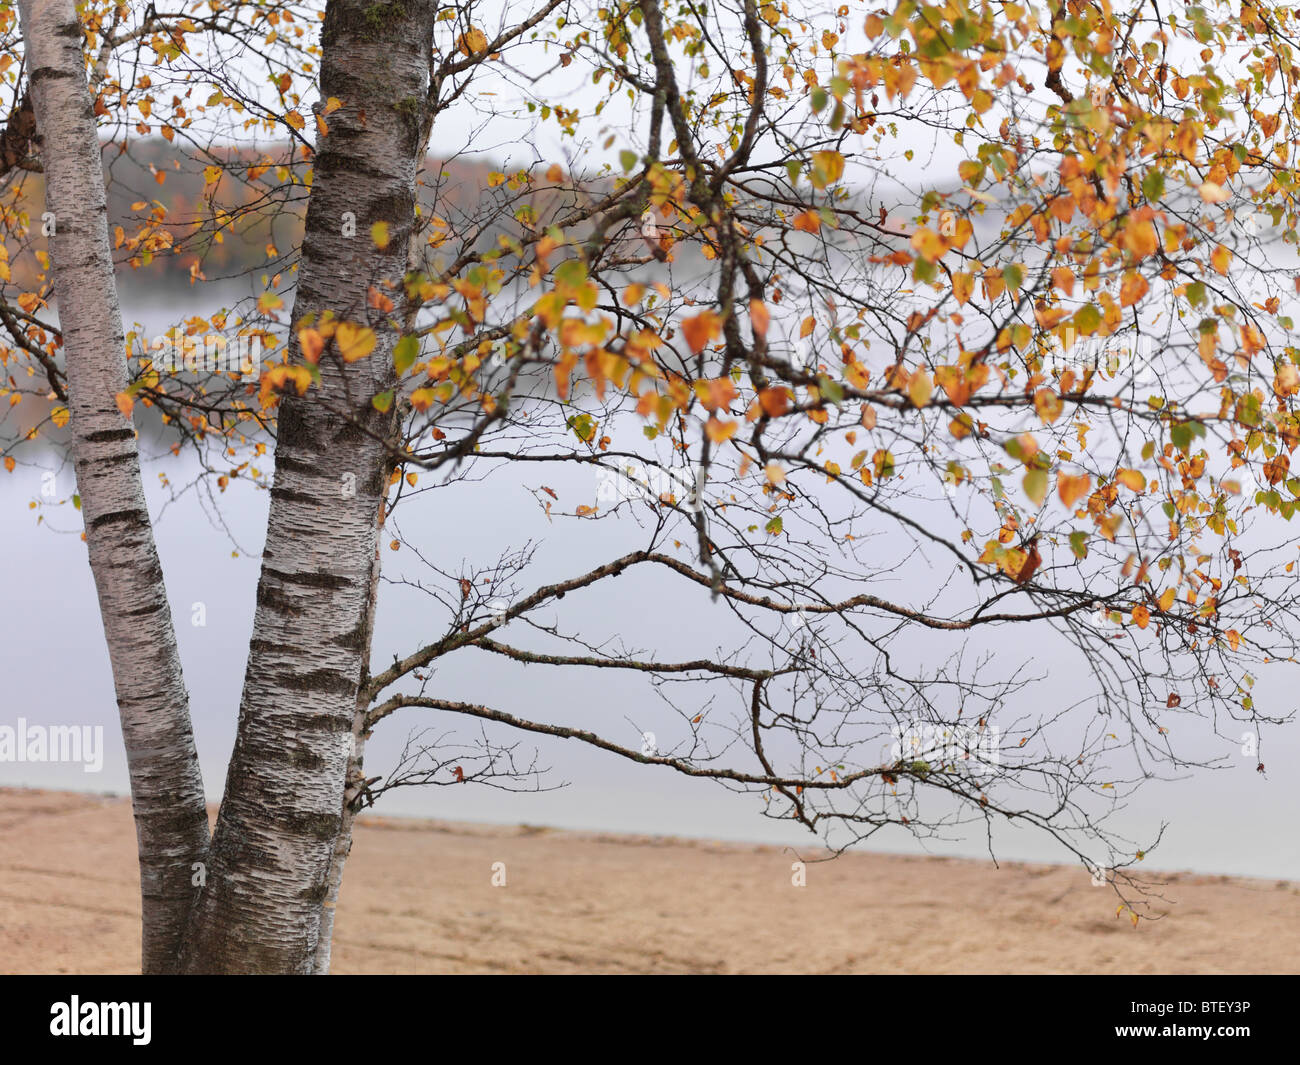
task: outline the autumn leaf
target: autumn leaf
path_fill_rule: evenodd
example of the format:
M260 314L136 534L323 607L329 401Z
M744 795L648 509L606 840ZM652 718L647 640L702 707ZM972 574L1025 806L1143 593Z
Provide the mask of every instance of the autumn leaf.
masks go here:
M1076 502L1089 492L1091 485L1091 478L1086 474L1076 476L1063 473L1058 475L1057 483L1058 495L1062 503L1068 508L1073 508Z
M758 400L763 413L770 417L778 417L782 415L789 409L791 398L789 390L784 387L770 387L764 389L759 393Z
M312 328L304 328L297 333L301 350L305 359L312 364L318 363L320 355L324 347L325 340L317 330Z
M1134 271L1129 271L1125 276L1120 288L1120 304L1124 307L1132 306L1140 300L1149 290L1149 284L1144 276Z
M693 354L699 354L707 344L721 333L721 318L714 310L706 310L700 314L684 320L682 324L682 332Z
M1058 394L1051 389L1043 388L1035 392L1034 403L1035 409L1042 421L1047 424L1055 422L1061 415L1063 408L1062 402Z
M952 289L955 300L959 306L964 306L969 300L972 294L974 285L974 276L961 272L955 272L952 276Z
M115 397L115 402L118 409L123 416L127 418L131 417L134 404L134 400L132 396L125 392L118 392Z
M817 233L821 226L821 218L819 213L810 209L802 212L793 218L792 223L794 229L809 233Z
M845 158L839 151L827 150L812 153L812 171L810 177L811 182L816 189L822 190L839 180L843 173L845 165Z
M706 436L715 444L722 444L736 433L739 424L733 420L723 421L714 416L709 418L705 426Z
M471 27L468 31L458 36L456 40L456 48L462 55L467 57L484 52L488 46L488 41L483 31L476 27Z
M1120 468L1117 472L1116 477L1121 483L1135 492L1143 492L1146 488L1146 479L1140 471L1128 468Z
M350 363L367 357L373 350L376 344L377 338L373 330L368 327L348 322L340 322L336 328L335 339L340 354L344 361Z

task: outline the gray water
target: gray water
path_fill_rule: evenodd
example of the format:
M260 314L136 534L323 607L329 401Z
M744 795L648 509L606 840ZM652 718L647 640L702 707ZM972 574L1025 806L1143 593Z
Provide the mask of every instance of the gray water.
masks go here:
M21 467L16 475L0 475L0 527L7 550L1 655L7 679L0 723L103 725L106 747L103 771L91 774L69 764L0 762L0 784L120 793L129 791L107 656L78 516L71 506L28 508L41 495L40 471ZM195 491L166 506L158 472L180 487L194 475L193 459L169 459L147 466L145 477L181 648L205 782L211 799L219 799L234 731L250 632L268 494L237 483L221 497L219 522ZM382 814L793 844L811 849L816 839L796 826L765 819L761 798L624 760L575 742L528 735L517 738L524 762L536 748L546 791L520 793L459 785L394 790L375 809ZM1109 822L1129 839L1148 840L1167 822L1163 843L1146 858L1145 867L1300 879L1300 837L1294 829L1300 786L1288 769L1300 755L1300 726L1268 734L1263 776L1255 771L1256 759L1210 743L1189 753L1228 757L1225 769L1146 784ZM636 529L611 522L549 522L533 496L540 483L554 487L570 507L592 493L591 473L522 467L476 482L442 488L399 515L401 531L446 570L457 571L464 559L484 564L530 540L538 547L535 565L519 583L524 589L581 572L592 562L640 544ZM608 671L505 667L497 657L472 651L455 656L437 673L434 695L483 703L523 716L592 729L633 749L647 730L670 742L680 724L641 684ZM700 654L724 643L731 615L707 597L667 594L660 575L633 572L567 604L602 630L671 658ZM404 588L384 588L373 656L377 667L443 634L425 598ZM367 774L387 774L411 734L426 728L472 743L478 723L409 709L380 724L368 749ZM994 835L997 858L1042 861L1072 860L1058 844L1041 834L1003 829ZM1065 652L1046 648L1038 666L1045 679L1027 690L1023 699L1051 702L1084 675ZM1255 693L1258 702L1283 712L1293 705L1293 665L1262 669ZM988 857L983 832L925 845L931 853ZM870 849L915 853L923 848L904 829L875 835ZM422 572L408 552L385 552L386 575ZM166 307L128 306L127 319L153 326L169 316ZM71 472L58 475L58 498L72 495Z

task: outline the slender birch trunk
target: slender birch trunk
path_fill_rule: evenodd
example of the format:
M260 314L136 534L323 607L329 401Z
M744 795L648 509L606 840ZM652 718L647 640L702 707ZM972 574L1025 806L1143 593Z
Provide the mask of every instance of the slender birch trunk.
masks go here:
M46 211L54 215L49 247L66 359L73 461L85 525L85 535L109 652L129 768L139 852L143 917L142 964L144 973L168 973L176 970L178 949L195 895L193 864L205 860L209 825L171 613L143 490L135 430L114 402L127 383L124 337L107 226L106 197L97 130L86 81L82 34L73 0L19 0L27 63L46 184Z
M391 353L398 333L367 305L367 288L402 282L414 216L415 182L427 93L429 52L436 6L431 0L330 0L322 29L321 97L341 100L318 144L293 320L331 310L342 321L368 321L379 337L371 357L344 365L331 345L320 358L321 383L303 397L287 396L280 407L275 479L237 737L212 848L208 882L200 897L181 962L186 972L315 972L331 865L344 819L346 776L361 680L368 664L370 599L381 506L386 492L391 418L373 409L371 397L393 385ZM389 243L380 249L370 237L374 222L388 223ZM355 224L355 236L342 236L349 212ZM290 357L301 356L294 334Z

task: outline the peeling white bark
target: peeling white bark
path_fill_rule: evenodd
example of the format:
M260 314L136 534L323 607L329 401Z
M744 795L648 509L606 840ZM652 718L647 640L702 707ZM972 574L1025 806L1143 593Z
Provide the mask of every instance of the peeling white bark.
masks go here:
M208 820L172 619L141 481L136 435L130 421L117 409L115 397L127 384L124 338L108 233L105 189L97 129L86 81L82 34L73 0L19 0L34 111L46 183L46 210L55 215L49 247L66 359L73 458L88 547L113 674L129 768L138 841L143 909L142 966L146 973L174 972L179 944L194 897L192 865L206 858Z
M435 6L430 0L330 0L322 28L321 96L342 100L318 144L293 319L330 310L342 321L369 321L379 340L370 358L345 366L328 346L320 362L321 382L304 397L287 397L280 408L274 485L238 732L211 854L209 874L181 960L186 972L315 972L330 870L343 823L345 782L359 689L369 652L368 611L380 513L390 462L383 440L392 434L391 416L375 411L369 399L393 384L391 353L398 335L366 301L367 287L402 280L414 217L414 193ZM391 239L384 250L370 240L371 225L387 221ZM342 237L344 213L355 215L355 237ZM348 473L355 475L355 493L341 490ZM299 358L295 335L290 355Z

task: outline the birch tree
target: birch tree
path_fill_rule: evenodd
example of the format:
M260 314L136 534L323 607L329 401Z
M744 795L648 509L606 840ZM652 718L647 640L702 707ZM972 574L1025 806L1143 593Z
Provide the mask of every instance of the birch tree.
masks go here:
M204 858L208 843L208 819L169 603L143 491L135 430L115 400L128 384L123 331L110 246L98 138L85 78L81 26L72 0L24 0L21 9L27 47L26 58L46 184L45 208L49 251L57 272L65 369L50 386L65 394L71 417L70 449L76 472L91 570L94 574L128 759L140 860L143 930L142 963L145 973L172 972L195 893L192 864Z
M1118 12L1105 3L897 5L868 13L761 3L486 4L360 3L241 5L205 17L145 13L24 1L36 144L60 230L50 241L55 285L42 277L3 321L34 383L11 394L66 411L141 818L178 834L140 842L173 894L149 966L187 971L324 972L355 816L396 787L538 786L525 741L575 740L650 770L714 780L842 850L890 830L925 838L961 826L1032 825L1112 886L1134 923L1144 910L1132 869L1156 841L1123 839L1105 820L1132 787L1170 767L1208 769L1179 745L1179 733L1200 724L1227 750L1290 716L1253 698L1257 672L1293 663L1297 610L1285 529L1300 493L1288 459L1299 440L1300 353L1289 341L1297 283L1279 266L1296 242L1289 8L1186 5ZM192 81L215 86L204 107L283 135L282 146L251 161L198 147L206 197L187 218L141 200L138 229L117 239L133 266L160 252L183 256L197 279L219 236L309 204L292 252L267 239L264 291L240 326L265 336L275 355L251 383L223 370L185 377L120 359L109 240L102 209L73 180L99 187L94 121L194 138ZM127 417L144 411L201 458L204 482L269 489L271 504L236 743L210 848L174 649L142 736L127 617L167 618ZM538 544L494 558L454 559L402 532L396 517L505 474L529 479L540 513L591 548L587 566L537 579ZM468 657L508 670L634 678L658 712L653 729L574 726L562 707L505 705L490 669L473 699L441 690L440 669ZM509 92L520 120L576 146L564 163L528 148L458 203L423 157L452 115L505 124ZM681 656L632 644L636 598L605 619L583 605L619 583L720 618L715 641ZM371 654L380 592L421 595L424 630ZM1067 647L1093 681L1075 693L1031 684L1036 654ZM426 718L397 763L369 776L364 745L375 727ZM258 77L203 68L194 44L241 48ZM24 173L29 130L16 94L5 165ZM208 870L192 909L179 873L192 858ZM103 532L126 512L135 553ZM189 788L156 789L154 757ZM153 52L148 85L123 60ZM57 293L62 333L38 313ZM231 179L250 194L234 206L220 200ZM273 481L252 459L274 448ZM319 56L304 24L321 13Z

